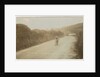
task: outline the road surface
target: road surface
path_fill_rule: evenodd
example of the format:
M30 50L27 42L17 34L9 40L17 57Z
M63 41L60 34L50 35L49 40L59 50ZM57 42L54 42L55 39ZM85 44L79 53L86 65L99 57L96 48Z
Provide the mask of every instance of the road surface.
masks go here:
M77 55L74 51L75 47L74 49L75 46L74 45L76 41L76 38L73 36L64 36L66 37L59 38L58 46L55 45L55 40L53 40L43 43L39 45L33 46L29 48L22 50L21 50L17 52L16 53L16 58L19 59L69 59L73 58Z

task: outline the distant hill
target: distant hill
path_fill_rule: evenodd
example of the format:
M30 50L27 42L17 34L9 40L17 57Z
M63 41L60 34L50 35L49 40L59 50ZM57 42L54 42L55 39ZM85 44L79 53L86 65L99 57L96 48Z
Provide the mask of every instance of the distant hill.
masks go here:
M59 30L61 31L66 35L70 33L77 33L81 31L83 31L83 23L79 23L74 25L64 27Z

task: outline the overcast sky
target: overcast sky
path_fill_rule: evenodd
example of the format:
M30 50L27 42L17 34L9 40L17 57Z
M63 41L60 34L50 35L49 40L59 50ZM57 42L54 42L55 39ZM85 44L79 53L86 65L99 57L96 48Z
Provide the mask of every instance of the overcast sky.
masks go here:
M49 29L60 28L64 26L68 26L74 24L80 23L83 22L83 16L33 16L35 17L31 16L17 16L16 19L16 23L19 24L23 24L27 25L30 29Z

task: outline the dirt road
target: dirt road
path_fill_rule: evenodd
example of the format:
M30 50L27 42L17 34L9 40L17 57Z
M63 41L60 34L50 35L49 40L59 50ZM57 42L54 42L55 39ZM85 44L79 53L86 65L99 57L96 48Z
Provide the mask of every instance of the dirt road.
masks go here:
M69 59L75 57L77 55L74 51L73 53L74 47L74 43L75 45L76 40L74 36L66 36L62 38L59 38L59 42L57 47L55 44L55 40L53 40L43 43L39 45L28 48L20 51L16 52L16 58L19 59Z

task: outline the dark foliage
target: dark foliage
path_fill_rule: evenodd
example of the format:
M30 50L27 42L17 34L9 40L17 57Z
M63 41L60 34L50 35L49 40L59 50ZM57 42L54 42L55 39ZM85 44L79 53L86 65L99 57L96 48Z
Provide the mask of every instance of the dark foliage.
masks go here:
M56 36L62 37L64 35L61 31L49 30L50 31L36 29L30 30L26 25L20 24L16 24L16 51L20 51L19 50L27 48L32 46L37 45L50 40L55 39L55 35Z

